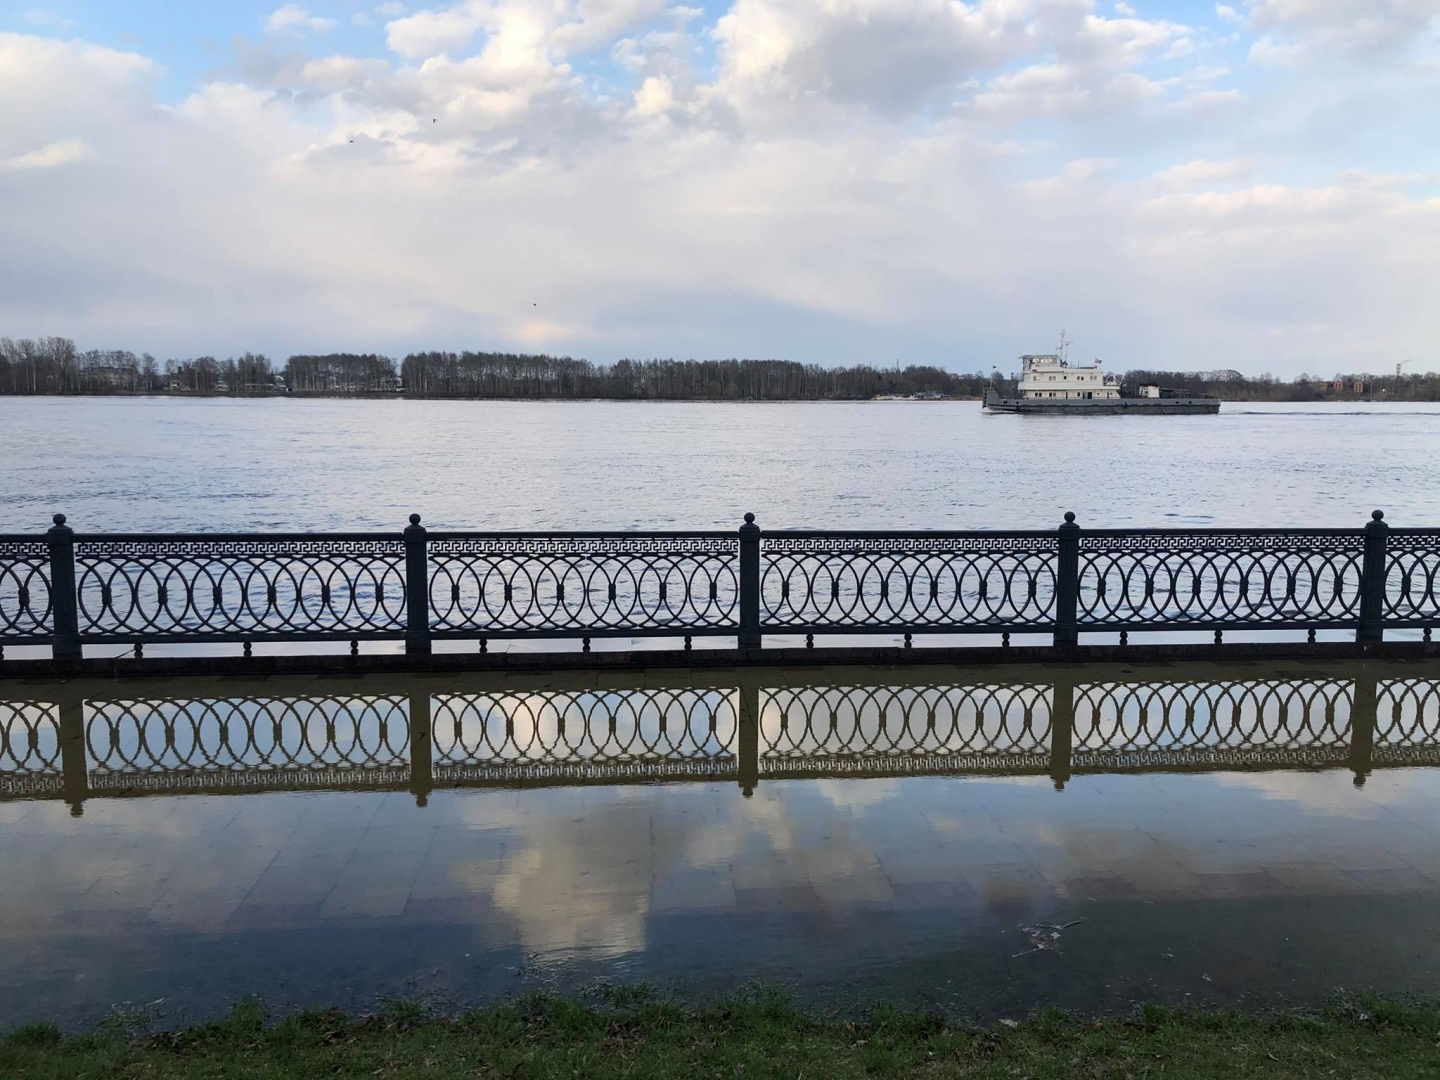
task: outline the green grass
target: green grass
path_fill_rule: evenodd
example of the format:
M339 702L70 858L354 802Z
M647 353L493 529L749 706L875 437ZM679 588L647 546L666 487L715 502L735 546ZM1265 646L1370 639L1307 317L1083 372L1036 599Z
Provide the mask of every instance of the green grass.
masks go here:
M398 1001L374 1016L351 1018L335 1011L312 1011L271 1021L258 1004L241 1004L224 1021L161 1034L142 1032L141 1018L121 1016L87 1033L65 1037L50 1023L18 1028L0 1041L0 1076L7 1078L164 1078L393 1077L639 1078L681 1076L730 1080L869 1077L1121 1078L1134 1077L1432 1077L1440 1074L1440 1006L1370 999L1346 1000L1314 1013L1261 1016L1148 1007L1131 1017L1085 1020L1051 1012L988 1028L959 1024L934 1016L885 1008L851 1019L808 1013L765 991L753 992L704 1009L688 1008L638 991L611 992L599 1007L547 995L449 1017L431 1015L422 1005Z

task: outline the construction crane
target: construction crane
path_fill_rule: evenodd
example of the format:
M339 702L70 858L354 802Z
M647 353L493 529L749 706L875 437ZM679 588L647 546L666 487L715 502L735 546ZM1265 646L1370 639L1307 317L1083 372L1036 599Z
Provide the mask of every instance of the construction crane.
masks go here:
M1413 362L1413 358L1409 358L1401 362L1397 362L1395 370L1395 375L1398 380L1401 376L1403 366L1407 365Z

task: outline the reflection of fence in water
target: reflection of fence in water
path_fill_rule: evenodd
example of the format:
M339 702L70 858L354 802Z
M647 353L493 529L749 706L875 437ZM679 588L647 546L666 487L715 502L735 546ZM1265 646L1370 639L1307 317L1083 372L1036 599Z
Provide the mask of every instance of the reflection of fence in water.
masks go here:
M150 786L310 786L358 781L402 783L408 776L409 728L406 698L397 696L265 697L216 699L116 700L89 702L85 727L85 745L92 789L143 789Z
M1296 680L1285 679L1194 683L1093 684L1076 686L1072 751L1075 767L1120 767L1139 757L1155 763L1183 764L1210 761L1221 764L1244 757L1257 763L1286 760L1317 762L1346 759L1351 715L1351 685L1349 680Z
M1440 683L1430 679L1304 678L1070 684L1062 672L1058 683L1002 682L963 685L636 688L351 695L133 699L0 702L0 796L32 797L61 794L76 802L94 793L407 787L418 794L436 785L537 784L736 778L748 789L759 777L1025 773L1146 769L1347 764L1361 774L1372 766L1440 762Z
M63 783L63 773L58 707L53 703L31 700L0 701L0 795L21 796L37 796L59 793Z
M1017 683L969 686L813 687L762 690L760 713L760 767L762 775L844 771L919 772L953 769L1043 769L1048 762L1051 712L1049 685Z
M738 718L733 690L720 688L689 688L436 695L431 707L437 781L554 779L568 776L593 779L701 774L726 775L734 772Z
M1440 739L1440 682L1412 678L1380 681L1377 687L1374 741L1374 756L1379 763L1404 763L1433 758L1436 744Z

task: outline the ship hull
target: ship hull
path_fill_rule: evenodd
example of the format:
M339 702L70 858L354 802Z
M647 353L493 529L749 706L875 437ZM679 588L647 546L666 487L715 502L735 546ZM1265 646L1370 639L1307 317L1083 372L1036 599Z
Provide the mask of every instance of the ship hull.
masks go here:
M1080 399L1061 399L1049 400L1014 398L1003 398L993 389L987 389L983 403L984 410L995 412L1056 415L1194 415L1219 413L1220 401L1213 398L1156 398Z

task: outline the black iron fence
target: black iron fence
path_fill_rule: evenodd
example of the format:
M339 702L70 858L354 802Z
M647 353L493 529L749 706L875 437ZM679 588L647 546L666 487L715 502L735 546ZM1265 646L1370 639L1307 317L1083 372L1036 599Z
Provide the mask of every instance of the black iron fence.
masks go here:
M422 800L432 788L729 780L748 792L766 779L971 775L1048 776L1060 785L1079 773L1256 768L1350 768L1359 782L1374 768L1440 764L1440 681L1358 664L1357 669L1313 677L1239 670L1180 678L1110 677L1096 670L1056 667L1037 681L1012 672L980 680L809 684L800 670L773 681L748 668L736 680L686 685L559 686L508 680L503 687L457 688L454 680L337 691L307 685L288 693L280 682L154 695L115 683L24 684L23 695L0 695L0 799L63 797L76 806L96 796L332 789L410 789Z
M764 635L894 635L941 634L1046 635L1058 646L1075 645L1082 633L1154 631L1247 631L1353 631L1358 641L1381 641L1387 628L1420 629L1427 641L1440 616L1440 528L1390 528L1378 510L1362 529L1082 529L1071 515L1055 530L866 532L762 531L751 515L733 532L428 532L415 514L403 533L297 534L76 534L60 514L44 536L0 535L0 646L50 644L56 657L77 657L85 644L237 643L347 641L403 639L408 652L424 653L443 639L583 638L614 636L676 637L731 636L745 649L761 648Z

